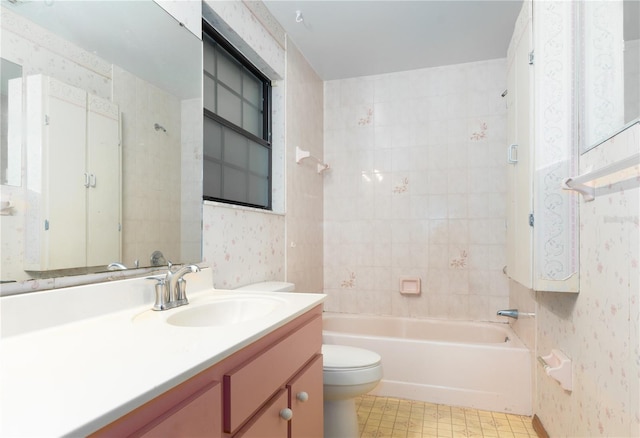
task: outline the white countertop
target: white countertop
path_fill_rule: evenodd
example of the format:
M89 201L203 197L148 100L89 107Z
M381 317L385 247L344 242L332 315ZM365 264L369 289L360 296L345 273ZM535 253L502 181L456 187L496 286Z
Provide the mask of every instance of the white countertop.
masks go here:
M93 432L278 328L324 301L326 296L321 294L226 291L209 289L188 293L190 305L161 312L153 312L149 303L63 324L23 331L0 339L0 437L18 437L81 436ZM217 327L179 327L164 322L172 314L203 303L229 296L271 296L280 300L281 305L264 317L234 325ZM7 310L15 308L8 305L1 309L4 317ZM151 295L145 291L145 301ZM55 305L48 310L55 312Z

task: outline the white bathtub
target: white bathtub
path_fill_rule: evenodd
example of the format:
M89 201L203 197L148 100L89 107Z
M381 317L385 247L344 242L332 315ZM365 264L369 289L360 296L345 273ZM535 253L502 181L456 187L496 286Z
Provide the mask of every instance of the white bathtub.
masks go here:
M381 383L370 393L378 395L493 411L527 415L532 414L531 369L533 356L507 324L466 322L343 314L324 312L323 343L349 345L368 349L377 352L382 358L384 374Z

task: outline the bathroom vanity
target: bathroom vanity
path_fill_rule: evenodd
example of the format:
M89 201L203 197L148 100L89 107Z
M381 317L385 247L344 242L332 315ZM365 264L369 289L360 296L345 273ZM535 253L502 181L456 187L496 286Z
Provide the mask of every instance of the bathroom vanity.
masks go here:
M296 437L322 437L322 331L321 312L325 295L212 290L210 286L211 271L205 270L188 276L190 305L157 313L151 310L153 282L141 278L2 298L2 361L0 372L2 379L0 435L60 436L67 435L115 436L255 436L256 431L269 436ZM82 308L98 302L97 296L121 303L121 308L111 303L106 314Z
M124 436L195 436L222 437L225 432L237 436L253 436L257 430L262 435L273 437L287 437L290 422L292 431L291 437L322 437L322 357L319 353L321 346L321 308L316 307L284 326L229 357L97 432L93 437Z

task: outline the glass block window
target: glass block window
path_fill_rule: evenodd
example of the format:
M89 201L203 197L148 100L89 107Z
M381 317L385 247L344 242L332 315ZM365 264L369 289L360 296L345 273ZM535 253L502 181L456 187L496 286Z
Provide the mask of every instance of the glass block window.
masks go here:
M271 209L271 130L270 107L271 89L270 80L259 71L205 21L203 25L204 64L204 128L203 187L204 199L219 201L267 209Z

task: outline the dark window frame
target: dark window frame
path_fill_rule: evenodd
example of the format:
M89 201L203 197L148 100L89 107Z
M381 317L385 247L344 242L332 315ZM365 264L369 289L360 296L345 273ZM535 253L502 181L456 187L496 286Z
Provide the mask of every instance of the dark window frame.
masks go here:
M219 46L226 51L228 55L262 82L262 138L256 135L222 117L203 106L203 118L207 118L219 124L224 128L231 130L264 147L268 153L268 193L266 205L259 205L202 194L204 200L244 206L267 210L272 210L272 140L272 91L271 80L258 69L241 53L222 36L213 26L203 19L202 23L203 29L203 44L207 44L205 40L205 36L209 37ZM238 168L249 174L253 173L246 167ZM211 77L207 73L203 67L203 75ZM236 167L225 164L229 167Z

